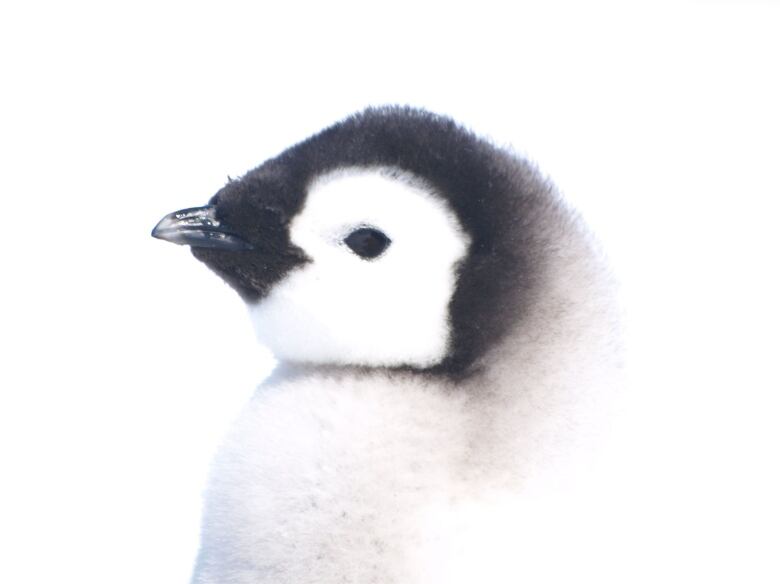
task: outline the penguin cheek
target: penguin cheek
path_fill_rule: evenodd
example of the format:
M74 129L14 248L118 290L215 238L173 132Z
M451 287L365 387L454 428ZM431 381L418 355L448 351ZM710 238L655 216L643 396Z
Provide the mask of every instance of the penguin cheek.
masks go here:
M279 359L298 362L379 367L410 366L423 368L435 365L445 357L449 339L448 310L450 291L447 281L425 283L431 269L409 270L409 263L394 257L390 250L378 260L368 261L342 250L339 254L315 257L312 262L292 271L273 287L268 296L249 308L258 338L273 351Z

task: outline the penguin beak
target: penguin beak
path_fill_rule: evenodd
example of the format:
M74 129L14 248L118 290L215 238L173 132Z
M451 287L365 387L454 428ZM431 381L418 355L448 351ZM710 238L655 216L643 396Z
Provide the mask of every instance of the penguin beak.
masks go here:
M192 247L215 249L230 251L244 251L253 249L251 244L236 234L228 227L222 224L216 215L216 207L212 205L183 209L169 214L162 218L151 233L153 237L181 245L188 245Z

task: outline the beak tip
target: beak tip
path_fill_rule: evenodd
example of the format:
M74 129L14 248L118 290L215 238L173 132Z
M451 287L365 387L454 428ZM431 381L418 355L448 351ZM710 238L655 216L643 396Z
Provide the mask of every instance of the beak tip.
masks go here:
M176 243L176 241L171 238L172 232L172 224L171 215L169 214L162 218L155 226L150 233L151 237L162 240Z
M160 227L164 220L154 227L150 234L153 238L172 243L183 244L184 242L177 240L175 231L170 230L170 229L166 231L164 227Z

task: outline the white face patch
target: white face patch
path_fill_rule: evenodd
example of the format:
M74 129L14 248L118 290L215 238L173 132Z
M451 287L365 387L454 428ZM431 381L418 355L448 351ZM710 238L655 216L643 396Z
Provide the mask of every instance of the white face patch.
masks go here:
M440 362L446 355L450 334L448 306L455 287L455 267L468 251L469 239L444 201L418 180L391 168L339 170L319 178L310 185L303 210L293 219L290 228L291 241L305 252L312 261L293 271L273 288L268 296L250 309L258 338L272 350L279 359L299 362L383 366L405 365L427 367ZM367 228L381 231L391 242L377 258L363 259L343 241L354 231Z

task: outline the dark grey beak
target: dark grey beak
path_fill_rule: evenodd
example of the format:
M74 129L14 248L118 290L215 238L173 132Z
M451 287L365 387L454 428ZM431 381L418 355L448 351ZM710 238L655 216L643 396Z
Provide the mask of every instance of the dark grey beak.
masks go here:
M233 232L216 218L216 207L207 204L207 206L184 209L171 213L162 218L152 231L151 235L156 238L182 245L231 251L243 251L252 249L252 245Z

